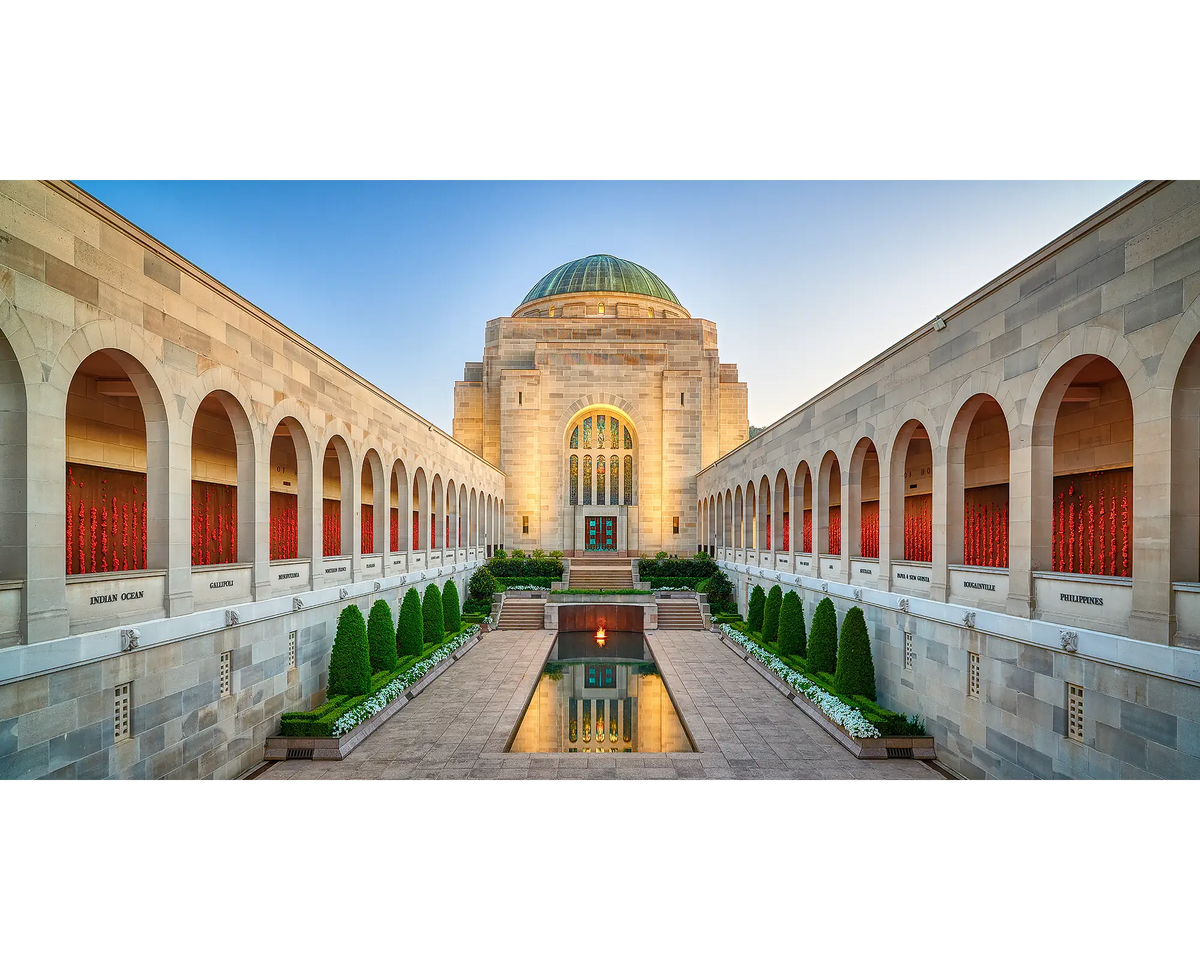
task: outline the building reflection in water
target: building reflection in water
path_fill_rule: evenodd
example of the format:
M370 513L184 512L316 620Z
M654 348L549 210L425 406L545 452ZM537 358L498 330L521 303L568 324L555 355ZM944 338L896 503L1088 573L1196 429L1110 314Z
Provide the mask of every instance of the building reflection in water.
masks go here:
M510 748L511 752L692 752L692 747L654 662L646 657L641 635L610 633L602 648L590 635L560 634Z

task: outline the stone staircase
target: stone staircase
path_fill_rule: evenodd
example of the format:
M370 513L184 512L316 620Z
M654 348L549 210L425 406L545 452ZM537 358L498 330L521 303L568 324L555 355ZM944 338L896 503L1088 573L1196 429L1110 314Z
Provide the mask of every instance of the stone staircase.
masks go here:
M705 630L702 614L697 600L692 597L676 599L657 599L658 630Z
M504 599L497 628L499 630L544 630L545 605L547 600L539 598L513 598Z
M627 558L607 557L590 558L571 558L567 578L567 588L575 590L579 589L592 590L633 589L632 560Z

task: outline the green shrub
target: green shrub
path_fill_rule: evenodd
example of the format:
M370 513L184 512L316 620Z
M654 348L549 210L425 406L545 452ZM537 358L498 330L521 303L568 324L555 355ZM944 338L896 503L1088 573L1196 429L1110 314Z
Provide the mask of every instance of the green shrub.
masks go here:
M330 658L327 696L341 695L358 696L368 692L371 678L371 665L367 639L366 624L360 609L353 604L344 608L339 618Z
M699 551L694 554L692 559L693 561L704 562L708 561L709 559L707 552Z
M411 587L405 594L399 614L396 641L399 656L403 658L421 655L424 644L424 631L421 600L415 587Z
M501 548L495 548L493 551L492 559L505 559L507 556L506 552Z
M716 569L708 577L705 584L699 587L706 594L711 608L715 609L719 607L724 608L733 600L733 584L722 570Z
M452 633L458 633L461 628L459 596L455 582L451 579L447 583L442 596L442 600L444 627L445 632Z
M803 606L799 596L795 591L789 591L783 598L779 616L778 639L780 656L806 657L807 651Z
M441 642L445 635L444 616L441 593L436 584L431 582L426 588L422 602L422 614L425 643L429 644Z
M477 569L468 582L468 589L469 595L472 600L491 602L492 596L498 589L495 578L486 565Z
M469 615L475 617L486 617L491 613L492 601L469 599L463 605L462 610L462 614L464 618Z
M656 554L654 559L659 560L667 559L670 555L665 551L660 551L656 553Z
M381 599L372 604L367 626L370 666L372 673L394 670L398 660L396 638L396 631L391 619L390 607L386 600Z
M540 548L532 550L531 557L532 559L537 560L545 558L546 554L544 550Z
M812 673L835 673L837 662L837 630L836 615L831 599L825 596L817 606L813 616L812 627L808 642L807 659Z
M516 560L520 560L525 559L525 555L524 551L520 548L514 548L511 552L512 559Z
M638 574L641 579L648 580L670 577L702 578L711 576L717 569L714 561L706 557L700 560L699 556L694 558L658 557L652 559L645 557L639 558Z
M497 589L502 590L517 586L529 586L544 589L551 589L554 582L550 577L501 577L503 578L496 578Z
M548 582L563 579L564 569L563 560L545 557L537 559L521 559L516 557L509 559L493 559L488 561L487 568L494 577L500 580L508 580L514 583L536 583L539 578L545 578Z
M765 604L765 593L760 585L755 585L751 593L748 605L747 621L748 627L751 631L757 632L762 630Z
M844 696L862 696L872 701L876 699L875 671L868 632L862 607L854 606L847 611L842 623L836 661L835 684Z
M783 596L781 587L776 583L770 590L765 603L762 633L765 642L774 643L777 639L781 604Z
M564 551L555 549L557 550L550 551L549 558L560 560L564 558Z

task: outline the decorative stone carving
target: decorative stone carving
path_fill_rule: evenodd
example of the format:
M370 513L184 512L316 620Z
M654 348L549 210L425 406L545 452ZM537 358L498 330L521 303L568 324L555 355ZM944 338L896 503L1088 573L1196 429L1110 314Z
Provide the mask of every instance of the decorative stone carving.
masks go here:
M822 591L827 594L829 591L829 586L828 582L824 581L821 584Z
M302 609L304 605L302 600L298 597L293 597L293 610L298 611Z
M373 592L378 592L381 588L381 582L377 580L373 582Z
M907 613L909 612L909 606L910 602L908 598L901 598L899 601L899 608L902 612Z
M853 593L854 598L857 602L862 600L862 588L854 588Z
M1070 653L1077 653L1078 645L1078 633L1073 630L1060 630L1060 644L1063 650Z
M975 628L976 614L974 611L968 611L963 614L963 622L966 627L973 629Z
M140 631L135 628L124 628L120 630L121 650L132 650L137 648L140 637Z
M225 609L225 626L229 627L238 625L240 621L237 611L232 609Z
M346 599L349 593L348 589L344 587L339 589L339 599Z

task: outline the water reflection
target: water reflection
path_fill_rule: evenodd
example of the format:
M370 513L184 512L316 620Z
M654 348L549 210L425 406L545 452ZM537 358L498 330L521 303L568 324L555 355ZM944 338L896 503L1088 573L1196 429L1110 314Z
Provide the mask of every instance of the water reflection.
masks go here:
M673 704L640 633L608 633L602 646L591 633L560 634L517 732L511 752L689 752L693 751Z

